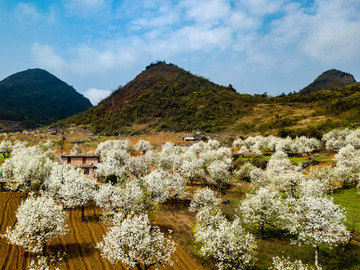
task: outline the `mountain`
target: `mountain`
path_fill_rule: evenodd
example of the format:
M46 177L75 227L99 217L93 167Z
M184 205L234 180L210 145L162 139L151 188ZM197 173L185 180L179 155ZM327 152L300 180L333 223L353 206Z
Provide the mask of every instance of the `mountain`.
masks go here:
M30 69L11 75L0 82L0 120L7 120L19 122L21 127L32 128L38 127L42 125L49 124L57 120L62 119L83 111L92 106L89 100L79 93L72 87L67 84L45 70L39 69Z
M343 72L335 69L331 69L331 70L326 71L316 78L311 84L304 88L299 92L302 94L307 94L315 92L321 90L326 90L333 89L345 86L356 83L356 79L355 81L353 74Z
M303 135L313 137L321 138L324 133L334 128L343 127L360 127L360 83L354 83L353 77L333 70L324 73L317 78L323 78L322 87L331 87L324 82L334 82L334 74L339 74L335 77L344 77L353 84L337 87L331 83L332 89L317 90L306 94L302 92L272 97L265 95L258 95L240 94L230 85L226 87L211 82L203 77L194 75L174 65L159 62L150 65L133 80L123 87L118 89L96 106L54 124L60 126L73 124L90 126L95 133L107 135L120 134L137 134L152 131L193 131L198 129L204 132L230 134L234 137L238 136L259 135L299 136ZM320 85L320 79L315 82Z
M235 122L237 118L250 111L256 99L250 95L240 95L231 85L227 87L215 84L202 77L194 75L174 65L163 62L158 62L150 65L133 80L123 87L118 89L111 95L96 106L84 112L59 122L59 124L87 124L91 126L94 132L103 134L134 133L150 131L190 131L196 129L208 132L215 132L220 131Z

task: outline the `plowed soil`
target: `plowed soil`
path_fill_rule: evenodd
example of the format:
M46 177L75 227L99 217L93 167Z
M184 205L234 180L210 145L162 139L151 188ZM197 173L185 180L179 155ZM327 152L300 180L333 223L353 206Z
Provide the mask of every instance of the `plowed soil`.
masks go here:
M101 241L103 236L106 232L107 228L103 223L99 222L98 217L101 210L94 206L85 207L85 212L86 220L82 222L80 209L67 210L69 214L69 225L70 231L66 236L52 240L48 244L47 255L51 254L55 255L58 251L66 253L62 267L65 269L75 270L86 269L132 269L123 264L112 264L106 259L102 258L99 251L95 248L96 244ZM34 255L25 252L24 248L8 244L7 239L0 237L0 270L9 270L26 269ZM0 192L0 234L4 234L8 226L14 227L16 220L15 213L22 200L25 200L25 194L21 193L7 192ZM194 258L194 254L189 254L178 241L176 250L173 256L174 265L159 269L206 269L201 266L201 262ZM158 213L155 217L155 223L160 226L172 229L176 232L178 230L170 225L166 224L166 218L157 219ZM171 218L171 224L175 220Z

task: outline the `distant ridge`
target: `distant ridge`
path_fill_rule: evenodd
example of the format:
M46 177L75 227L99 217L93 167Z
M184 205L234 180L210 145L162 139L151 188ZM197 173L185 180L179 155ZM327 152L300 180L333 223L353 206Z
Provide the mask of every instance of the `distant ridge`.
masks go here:
M72 87L67 84L48 72L42 69L35 68L16 73L6 78L0 82L0 120L8 120L21 122L21 126L28 128L34 128L42 125L49 124L57 120L65 118L85 110L92 106L89 100L79 93Z
M322 90L328 90L346 86L351 84L355 84L356 82L353 75L349 73L343 72L339 70L333 69L324 72L315 79L311 84L304 88L299 92L302 94L307 94L315 92Z

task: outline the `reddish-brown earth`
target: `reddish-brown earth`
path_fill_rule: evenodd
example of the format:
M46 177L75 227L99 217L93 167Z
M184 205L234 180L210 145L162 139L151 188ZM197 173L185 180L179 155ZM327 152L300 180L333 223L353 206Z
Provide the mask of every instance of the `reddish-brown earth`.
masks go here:
M67 210L69 217L69 232L65 237L54 239L49 242L47 253L49 255L55 255L58 251L66 253L62 267L64 270L97 269L134 269L123 264L111 264L108 260L101 257L99 250L95 248L96 244L101 241L103 236L107 232L107 227L102 223L98 219L101 209L94 206L90 206L85 209L86 220L82 223L80 209ZM206 269L200 265L204 263L203 260L185 250L184 245L178 241L181 234L190 234L192 220L184 213L185 209L177 211L170 205L172 212L166 207L161 207L153 217L155 224L159 225L163 229L172 229L174 232L174 239L177 243L177 248L173 256L174 265L159 269ZM0 239L0 270L26 269L32 258L37 257L27 252L22 247L8 244L7 239L2 237ZM8 226L14 227L16 220L15 213L22 200L25 200L25 194L13 192L0 192L0 234L4 234ZM189 235L183 244L188 246L192 240ZM208 269L213 267L205 267Z

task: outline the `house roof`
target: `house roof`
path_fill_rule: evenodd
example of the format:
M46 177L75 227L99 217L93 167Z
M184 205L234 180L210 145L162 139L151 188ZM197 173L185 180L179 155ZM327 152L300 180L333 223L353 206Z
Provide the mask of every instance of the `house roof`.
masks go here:
M81 158L85 157L92 158L100 158L100 155L61 155L61 158L65 157L64 158L74 157L77 158L75 157Z

